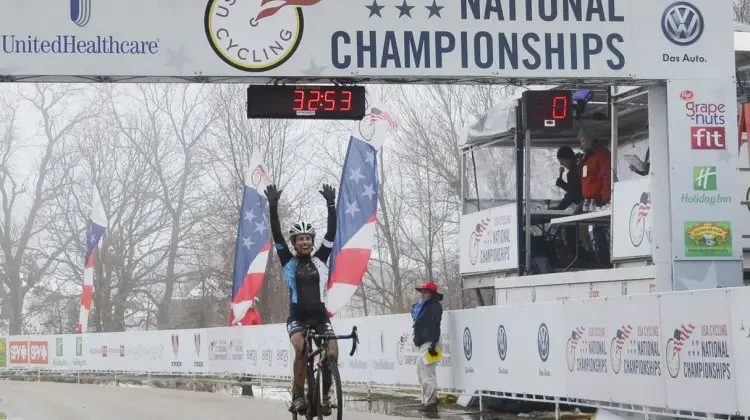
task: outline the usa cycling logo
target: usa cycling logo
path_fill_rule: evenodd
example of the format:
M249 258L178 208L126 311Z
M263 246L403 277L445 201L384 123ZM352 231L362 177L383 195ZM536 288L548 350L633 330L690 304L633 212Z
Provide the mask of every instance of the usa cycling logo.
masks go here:
M698 41L703 34L705 25L703 17L698 8L689 2L680 1L672 4L664 11L661 24L662 30L666 38L675 45L682 46L688 46Z
M207 39L217 56L229 65L239 70L249 72L264 72L277 68L289 60L297 49L302 39L304 28L304 20L302 8L318 4L322 0L285 0L281 2L270 0L242 1L208 0L204 17L204 28Z
M91 0L70 0L70 15L71 21L81 28L87 25L91 17Z

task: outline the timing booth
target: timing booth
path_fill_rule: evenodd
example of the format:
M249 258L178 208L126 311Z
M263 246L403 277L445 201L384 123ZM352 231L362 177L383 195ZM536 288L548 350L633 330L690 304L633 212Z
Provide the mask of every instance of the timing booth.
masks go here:
M558 176L557 149L563 145L579 151L578 129L583 126L609 150L628 150L645 161L648 144L647 88L582 85L576 87L560 86L532 86L514 99L499 103L466 129L460 145L463 182L463 215L461 221L461 268L465 288L495 288L495 283L501 284L515 281L528 288L528 282L553 277L548 281L560 283L559 277L572 276L588 271L605 269L636 257L644 267L649 257L647 251L633 256L610 247L620 238L612 233L614 196L609 205L584 210L581 203L560 210L555 209L563 192L554 186ZM611 162L615 192L620 182L648 187L648 178L632 172L623 154L613 152ZM625 270L620 275L633 277L633 270ZM645 278L640 287L647 292L649 286ZM645 230L647 220L640 220ZM611 272L597 276L617 275Z
M645 86L556 85L552 86L530 86L514 98L495 105L465 131L459 145L461 155L463 210L461 221L461 269L464 289L494 289L495 303L505 304L576 298L588 298L656 292L657 272L654 262L654 234L651 176L656 169L649 165L650 142L664 142L665 137L649 136L649 118L656 114L649 110L649 87ZM696 101L690 88L680 92L685 114L696 127L692 127L689 136L692 150L717 150L719 164L727 162L735 152L739 183L737 194L728 194L720 187L715 166L708 164L691 167L691 189L679 193L679 199L689 213L695 207L736 206L742 208L742 222L733 234L741 238L745 284L750 276L750 152L747 139L750 128L750 110L748 85L750 62L750 33L744 28L735 33L735 59L737 72L738 122L738 143L713 126L734 123L721 105ZM564 145L580 151L577 130L583 124L612 152L612 200L607 208L584 212L579 208L552 210L563 194L553 186L557 175L556 149ZM611 270L586 263L586 251L599 244L589 243L575 249L583 252L566 259L560 255L565 246L558 234L567 226L575 226L576 234L591 232L598 226L607 228ZM685 227L684 237L702 235L708 241L726 243L732 232L722 223L694 223ZM699 274L722 288L719 271L714 264ZM699 281L686 279L684 284L672 284L676 290L699 287ZM689 253L698 257L707 255L705 250L697 249Z

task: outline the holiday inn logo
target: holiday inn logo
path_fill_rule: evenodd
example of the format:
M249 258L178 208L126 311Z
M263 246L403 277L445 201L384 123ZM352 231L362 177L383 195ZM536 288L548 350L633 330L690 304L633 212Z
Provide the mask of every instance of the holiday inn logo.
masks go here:
M731 196L723 195L717 192L718 186L718 178L717 171L715 166L694 166L692 172L693 193L683 193L681 199L682 203L689 204L706 204L712 206L719 204L732 204Z
M716 191L717 187L717 175L715 166L697 166L693 168L693 189L697 191Z

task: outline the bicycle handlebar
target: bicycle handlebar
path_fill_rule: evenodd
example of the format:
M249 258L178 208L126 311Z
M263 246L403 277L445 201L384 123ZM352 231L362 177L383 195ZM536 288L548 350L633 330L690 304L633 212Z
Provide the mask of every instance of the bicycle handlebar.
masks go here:
M345 335L334 335L326 334L314 335L318 338L327 339L343 340L348 339L352 339L352 349L349 355L353 356L356 351L357 345L359 342L357 330L357 326L353 326L351 334Z

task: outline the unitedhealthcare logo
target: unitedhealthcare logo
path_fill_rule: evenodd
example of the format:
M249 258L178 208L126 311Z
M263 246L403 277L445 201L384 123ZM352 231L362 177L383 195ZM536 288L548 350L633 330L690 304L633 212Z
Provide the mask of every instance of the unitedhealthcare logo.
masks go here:
M71 21L80 27L84 27L88 24L91 17L91 0L70 0L70 15Z
M691 45L699 40L703 33L705 24L703 17L698 8L689 2L679 1L667 7L663 14L661 26L664 34L667 39L674 44L680 46L687 46Z
M33 33L0 33L0 53L20 55L90 55L151 56L159 54L160 39L150 39L116 36L105 33L88 34L82 35L67 32L49 36L40 36ZM78 27L85 27L90 22L92 11L92 0L69 0L69 8L70 20Z

